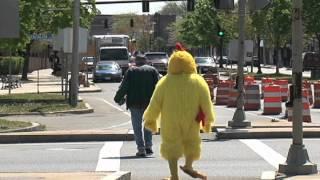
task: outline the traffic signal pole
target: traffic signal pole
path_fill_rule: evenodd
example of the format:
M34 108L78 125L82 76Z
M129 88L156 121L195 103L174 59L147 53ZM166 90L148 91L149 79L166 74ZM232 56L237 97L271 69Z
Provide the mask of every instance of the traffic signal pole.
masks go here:
M80 10L80 0L74 0L74 5L73 24L73 38L72 57L72 61L71 78L70 97L70 105L74 107L77 106L78 101L78 97L79 75L79 38Z
M223 68L223 37L220 37L220 57L219 68Z
M245 30L245 12L246 0L239 0L239 38L238 59L237 77L236 81L238 90L237 107L236 112L235 112L232 120L228 122L228 126L232 128L242 128L251 127L251 122L247 120L245 115L244 108L244 69L243 71L244 63L244 50Z
M289 150L287 158L286 163L279 165L279 172L288 175L296 175L317 174L317 165L310 162L307 150L303 143L303 121L302 86L302 57L303 43L302 10L302 0L293 0L292 23L292 48L293 66L292 70L293 90L293 109L292 132L293 140Z

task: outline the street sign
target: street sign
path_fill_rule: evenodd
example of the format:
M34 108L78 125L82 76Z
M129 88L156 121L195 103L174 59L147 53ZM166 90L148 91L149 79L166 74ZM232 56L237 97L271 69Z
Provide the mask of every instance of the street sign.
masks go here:
M73 29L71 28L65 28L63 29L59 29L58 33L53 39L53 50L55 50L60 51L62 48L64 53L71 53L73 52L72 48L73 38ZM82 53L86 53L87 51L88 32L88 30L83 28L80 28L79 31L79 52Z
M32 40L52 40L53 36L52 38L52 34L32 34L31 37Z
M1 0L0 11L0 38L19 38L20 34L20 28L19 9L19 0Z

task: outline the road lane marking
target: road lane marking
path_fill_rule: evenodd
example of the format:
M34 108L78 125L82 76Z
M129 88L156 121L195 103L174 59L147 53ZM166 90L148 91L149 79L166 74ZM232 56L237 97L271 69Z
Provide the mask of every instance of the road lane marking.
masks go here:
M125 110L122 109L116 106L104 99L101 99L102 101L114 108L122 112L130 117L131 117L130 113L125 111Z
M99 152L99 159L95 171L112 171L110 172L116 171L120 171L120 151L123 144L123 142L106 142Z
M286 158L282 156L282 155L275 151L271 148L265 144L258 140L254 139L243 139L239 141L243 143L244 143L266 161L271 165L277 169L278 169L279 165L279 164L284 163L286 162Z
M127 126L125 125L131 124L131 121L127 121L127 122L116 125L111 126L106 129L108 129L117 128L123 126Z

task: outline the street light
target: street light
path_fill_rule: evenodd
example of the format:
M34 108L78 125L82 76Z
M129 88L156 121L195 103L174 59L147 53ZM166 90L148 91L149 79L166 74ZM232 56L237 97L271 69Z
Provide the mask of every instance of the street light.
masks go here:
M281 164L280 163L278 172L288 175L296 175L317 174L317 165L310 162L307 150L303 143L303 132L302 113L303 109L302 100L302 56L301 56L303 48L303 37L302 14L302 0L293 0L292 23L292 48L293 66L292 70L293 88L293 109L292 132L293 140L289 150L286 162L287 163Z
M149 52L151 52L152 46L152 36L154 32L155 31L151 30L149 32Z

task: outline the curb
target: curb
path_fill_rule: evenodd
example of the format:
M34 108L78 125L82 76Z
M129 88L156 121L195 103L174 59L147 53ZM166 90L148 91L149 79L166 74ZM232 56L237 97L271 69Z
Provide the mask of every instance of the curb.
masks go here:
M0 133L0 143L36 143L59 142L78 142L99 141L134 141L134 134L129 132L128 130L111 131L97 130L71 130L69 131L44 131L28 132L6 133Z
M292 138L292 128L265 128L239 129L219 128L218 127L216 134L217 139L248 139L269 138ZM305 128L303 134L305 139L306 138L319 138L320 136L320 129L319 127L317 128Z
M131 178L131 172L117 171L119 172L116 172L102 179L103 180L130 180Z
M42 128L41 124L32 122L32 125L28 127L23 128L15 129L0 131L0 133L4 133L19 132L26 132L37 131L41 131L42 129Z
M85 103L85 107L86 105L87 109L85 109L70 110L62 111L48 112L42 113L44 112L34 112L18 113L9 113L3 114L5 113L0 113L0 117L9 116L27 115L45 115L62 114L80 114L93 113L94 111L94 109L87 103Z

